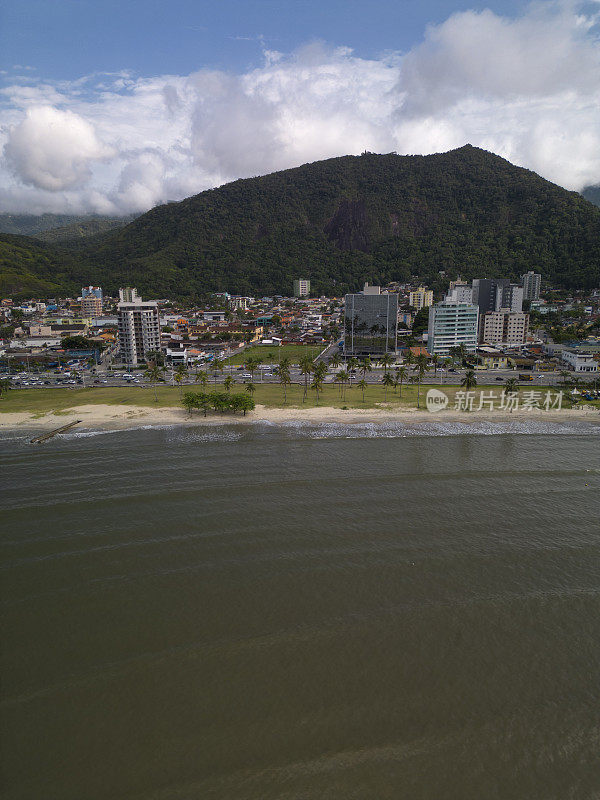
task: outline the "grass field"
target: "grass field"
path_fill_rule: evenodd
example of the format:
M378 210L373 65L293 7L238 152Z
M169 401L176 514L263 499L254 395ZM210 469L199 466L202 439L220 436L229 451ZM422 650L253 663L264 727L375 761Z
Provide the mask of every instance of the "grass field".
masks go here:
M306 345L291 345L282 345L277 347L261 346L252 346L245 349L243 353L237 354L225 360L226 364L240 365L244 364L249 357L260 358L265 363L277 363L284 358L289 358L292 364L297 364L302 356L307 355L314 359L325 347Z
M41 415L48 412L60 413L75 406L91 404L127 405L155 407L172 407L180 405L180 391L178 387L162 386L157 388L158 403L153 388L124 387L120 388L36 388L11 390L0 398L0 412L28 412ZM401 395L390 388L386 394L382 385L368 385L363 402L362 392L357 387L347 388L343 397L337 385L327 384L320 396L318 405L342 408L371 409L386 403L387 407L404 408L417 408L417 388L413 385L403 387ZM306 401L302 403L303 387L297 384L288 387L286 406L282 387L277 384L257 384L253 397L256 403L269 407L316 407L316 393L309 389ZM444 385L443 390L449 397L449 409L454 406L455 393L461 387ZM479 400L479 390L489 393L494 390L496 398L501 394L498 386L482 386L476 388L476 406ZM425 408L425 398L428 388L439 388L439 384L434 387L422 385L420 396L420 407ZM544 398L547 388L529 386L521 391L521 400L524 392L534 390L541 391ZM184 387L184 391L201 392L200 386ZM243 384L236 384L232 391L244 391ZM600 406L598 401L592 403L584 401L585 405ZM207 391L215 391L213 384L207 386ZM217 385L217 390L223 391L222 385Z

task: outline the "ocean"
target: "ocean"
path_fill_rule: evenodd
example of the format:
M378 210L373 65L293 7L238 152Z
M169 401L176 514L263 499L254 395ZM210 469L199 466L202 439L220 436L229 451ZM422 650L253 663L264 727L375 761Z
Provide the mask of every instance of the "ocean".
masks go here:
M12 800L393 800L586 800L600 796L600 424L519 422L492 424L250 424L72 433L34 447L21 432L3 432L0 442L3 492L1 537L3 797Z

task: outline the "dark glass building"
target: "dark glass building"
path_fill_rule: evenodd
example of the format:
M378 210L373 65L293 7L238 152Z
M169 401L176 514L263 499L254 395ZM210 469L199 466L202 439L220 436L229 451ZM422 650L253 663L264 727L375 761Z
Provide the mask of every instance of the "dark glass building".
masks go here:
M349 356L381 356L387 353L395 354L397 349L398 294L392 293L380 293L379 287L365 286L364 292L355 294L347 294L345 298L344 353Z

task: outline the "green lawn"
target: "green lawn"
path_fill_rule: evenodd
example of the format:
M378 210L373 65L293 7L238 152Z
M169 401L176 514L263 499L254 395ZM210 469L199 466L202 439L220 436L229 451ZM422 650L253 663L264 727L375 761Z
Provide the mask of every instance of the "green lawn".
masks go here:
M94 404L133 405L155 407L172 407L180 405L180 391L178 387L160 386L157 390L158 402L155 401L154 389L133 387L105 388L36 388L11 390L0 398L0 412L30 412L35 415L49 412L60 412L78 405ZM319 398L319 406L358 408L373 408L385 403L388 407L401 408L416 408L417 390L415 385L403 386L401 395L390 388L386 394L382 385L368 385L363 402L361 391L355 386L347 389L342 397L337 385L326 384ZM253 396L256 403L269 407L284 407L284 395L282 387L277 384L256 384L256 390ZM309 389L307 400L302 403L303 387L294 383L287 391L287 407L316 407L316 393ZM453 407L455 393L460 387L443 385L442 389L449 397L449 408ZM494 391L498 398L501 390L498 386L482 386L475 388L477 405L480 390L487 392ZM425 408L425 398L428 388L440 388L422 385L420 397L420 407ZM547 389L533 386L520 390L522 399L524 391L541 390L544 397ZM202 392L201 386L184 387L184 391ZM243 384L234 385L233 391L244 391ZM214 391L215 387L211 382L206 391ZM600 405L597 401L592 404L584 401L585 405ZM216 390L223 391L222 384L218 384Z
M235 365L243 365L249 357L261 358L264 364L278 363L282 358L289 358L292 363L297 364L302 356L307 355L314 359L324 348L324 346L300 345L291 345L274 346L251 346L246 348L243 353L237 354L225 360L225 363Z

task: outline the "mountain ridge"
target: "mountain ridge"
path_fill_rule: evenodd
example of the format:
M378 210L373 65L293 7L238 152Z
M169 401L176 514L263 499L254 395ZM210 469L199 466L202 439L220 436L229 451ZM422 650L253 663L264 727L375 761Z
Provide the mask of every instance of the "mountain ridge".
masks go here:
M364 280L384 284L391 280L407 280L415 274L433 283L443 270L448 276L505 275L516 279L523 272L534 268L552 282L568 288L596 286L600 281L600 210L576 193L567 191L489 152L467 145L454 151L426 156L364 153L360 156L342 156L255 178L240 179L175 203L157 206L120 229L61 244L61 250L44 251L47 260L60 253L62 267L61 280L99 283L112 293L122 284L136 285L143 293L161 296L193 297L215 290L245 294L290 294L293 277L310 277L315 290L332 295L359 288Z

